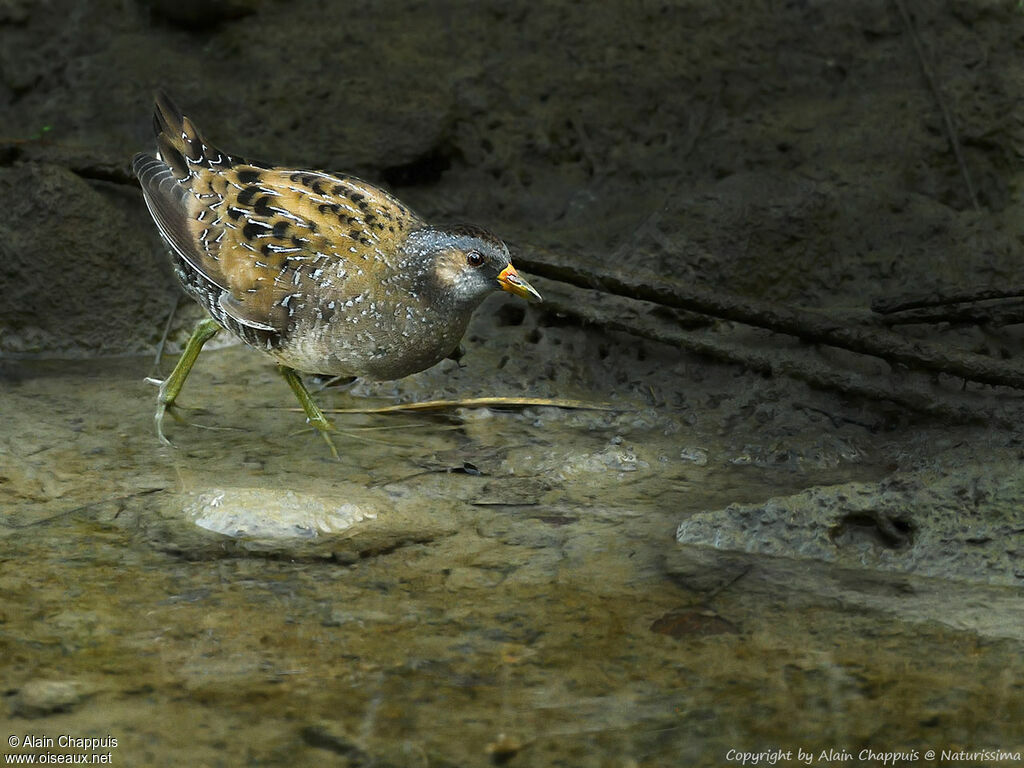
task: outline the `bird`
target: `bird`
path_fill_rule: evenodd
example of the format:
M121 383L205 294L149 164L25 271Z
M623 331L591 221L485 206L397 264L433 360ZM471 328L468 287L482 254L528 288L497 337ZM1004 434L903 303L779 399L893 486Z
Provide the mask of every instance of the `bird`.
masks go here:
M162 426L204 344L223 329L273 359L299 401L308 422L324 437L335 459L340 455L329 433L335 429L308 393L300 373L392 381L432 367L456 350L474 311L492 291L503 290L532 302L542 297L512 266L507 245L487 230L473 224L430 224L385 189L349 174L278 167L227 154L210 142L162 90L155 95L153 118L156 152L135 154L131 164L149 212L166 245L176 277L186 293L206 310L207 316L197 324L171 374L165 379L147 379L159 387L154 419L159 440L170 445Z

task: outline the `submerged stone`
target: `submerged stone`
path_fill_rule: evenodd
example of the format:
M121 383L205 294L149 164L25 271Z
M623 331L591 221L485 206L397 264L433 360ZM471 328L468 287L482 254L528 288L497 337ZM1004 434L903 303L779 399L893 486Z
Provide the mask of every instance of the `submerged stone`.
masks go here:
M206 559L257 554L300 560L333 560L341 564L449 535L457 529L451 513L414 498L405 499L384 491L354 486L332 486L328 495L288 489L249 487L216 487L159 495L152 504L121 513L112 523L134 529L151 547L190 559Z
M71 680L48 680L36 679L23 683L11 701L11 715L17 717L40 717L62 712L68 712L82 701L89 696L91 692L88 687L77 681Z
M275 539L310 539L320 535L341 533L365 520L376 519L380 510L380 501L342 502L287 490L283 491L258 488L229 488L225 489L213 489L197 494L184 510L186 518L201 528L236 538Z

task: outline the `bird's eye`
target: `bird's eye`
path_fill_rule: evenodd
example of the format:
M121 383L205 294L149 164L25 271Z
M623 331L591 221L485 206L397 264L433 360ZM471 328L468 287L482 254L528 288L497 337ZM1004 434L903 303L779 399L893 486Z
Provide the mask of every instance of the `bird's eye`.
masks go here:
M475 251L470 251L467 255L467 262L470 266L475 267L481 266L484 262L484 257L479 252Z

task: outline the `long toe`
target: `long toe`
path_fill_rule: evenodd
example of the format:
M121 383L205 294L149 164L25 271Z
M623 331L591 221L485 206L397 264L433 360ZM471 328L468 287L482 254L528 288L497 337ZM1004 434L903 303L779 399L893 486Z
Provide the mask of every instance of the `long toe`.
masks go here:
M162 403L158 403L154 418L157 437L162 443L168 446L172 446L172 443L165 436L162 428L162 424L166 411L166 406Z
M331 436L326 431L318 430L326 442L331 452L332 456L335 460L340 461L340 455Z
M330 432L337 432L337 428L320 413L318 419L307 419L307 421L323 438L327 444L335 460L340 460L340 456Z

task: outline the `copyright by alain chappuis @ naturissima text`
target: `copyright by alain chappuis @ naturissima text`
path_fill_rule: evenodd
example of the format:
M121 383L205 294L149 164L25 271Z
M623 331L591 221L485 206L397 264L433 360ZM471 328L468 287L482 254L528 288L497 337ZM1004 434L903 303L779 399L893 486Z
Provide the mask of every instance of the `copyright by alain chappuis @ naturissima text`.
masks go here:
M3 765L112 765L114 752L118 745L118 739L109 735L101 737L82 737L70 734L52 736L24 733L22 734L9 734L6 745L8 750L4 755Z
M893 766L926 763L933 763L939 768L961 764L971 765L1004 763L1011 765L1022 762L1022 752L1014 750L949 748L892 750L864 748L858 751L851 751L844 748L817 750L799 748L795 750L778 748L753 751L730 749L724 757L728 763L749 766L768 766L794 764L812 766L862 765Z

